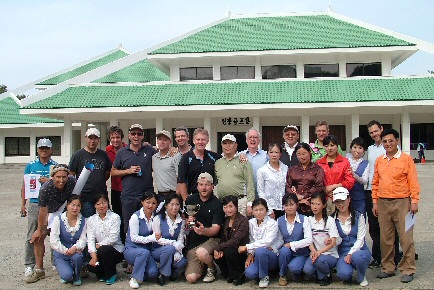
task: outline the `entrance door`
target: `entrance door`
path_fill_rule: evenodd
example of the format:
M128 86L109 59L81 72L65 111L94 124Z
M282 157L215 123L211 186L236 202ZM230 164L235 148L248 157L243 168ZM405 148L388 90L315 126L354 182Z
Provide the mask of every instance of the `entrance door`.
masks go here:
M231 134L235 136L238 145L237 150L239 152L247 149L247 145L245 135L245 133L235 132L217 132L218 144L217 153L221 154L222 153L221 140L223 136L227 134Z

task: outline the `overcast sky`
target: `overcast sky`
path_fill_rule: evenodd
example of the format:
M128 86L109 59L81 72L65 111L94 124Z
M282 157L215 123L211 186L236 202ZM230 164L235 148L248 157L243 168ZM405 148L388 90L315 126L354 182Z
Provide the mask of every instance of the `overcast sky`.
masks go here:
M0 0L0 84L5 84L12 89L33 81L115 48L120 42L128 51L135 52L164 41L224 17L228 10L233 14L276 13L326 11L330 5L333 12L429 42L434 44L434 0L359 0L230 0L157 0L153 1L107 0L42 1L32 0ZM393 75L427 74L427 70L434 70L434 55L423 52L418 52L394 70Z

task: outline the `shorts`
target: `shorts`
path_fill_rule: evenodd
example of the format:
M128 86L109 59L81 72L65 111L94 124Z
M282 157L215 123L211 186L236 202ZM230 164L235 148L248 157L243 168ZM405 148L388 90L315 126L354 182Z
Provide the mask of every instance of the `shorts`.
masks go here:
M209 254L213 255L214 250L218 243L219 243L220 239L216 238L210 238L210 239L198 246L188 251L186 256L187 260L187 266L185 270L185 274L186 276L190 274L196 273L201 275L203 273L205 266L201 261L199 261L196 255L196 250L201 247L206 249Z

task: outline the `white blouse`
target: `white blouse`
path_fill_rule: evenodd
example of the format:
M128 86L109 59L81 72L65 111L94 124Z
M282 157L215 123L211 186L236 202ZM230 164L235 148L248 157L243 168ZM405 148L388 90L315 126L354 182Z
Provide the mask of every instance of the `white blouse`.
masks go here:
M282 198L285 194L286 178L288 166L279 161L279 170L272 168L269 162L257 170L257 186L258 196L265 199L270 210L272 209L279 210L283 210L282 202Z
M283 241L279 235L278 225L276 221L268 216L266 216L263 221L259 226L256 218L249 219L249 233L250 243L246 244L247 249L250 254L254 255L254 251L258 248L266 248L268 247L272 248L273 252L277 254L283 243Z
M145 244L155 242L157 241L155 236L155 232L152 234L147 236L143 236L139 235L139 231L140 227L139 219L145 220L148 230L151 231L153 230L153 223L154 215L152 215L150 219L147 219L142 207L139 212L139 216L138 216L134 213L131 217L129 221L129 231L130 237L132 242L137 243Z
M166 220L169 227L169 231L170 235L174 236L175 230L179 227L181 227L180 230L178 237L175 241L174 239L161 238L155 242L161 245L173 245L177 251L181 251L184 247L185 231L185 222L178 213L177 217L176 217L175 221L174 221L168 216L166 211ZM154 232L158 232L161 233L161 217L162 216L158 215L154 217L153 222L153 226Z
M89 253L97 252L96 245L102 246L103 245L110 245L114 247L118 252L122 253L124 249L124 245L122 243L120 239L120 225L121 221L119 215L118 215L110 210L108 210L104 219L101 219L98 213L95 214L87 219L87 229L88 249Z
M341 239L338 232L334 217L328 216L326 225L323 219L317 222L314 216L309 216L307 220L312 230L312 235L313 243L316 249L319 250L325 247L324 241L329 238L336 238L336 246L323 253L325 255L330 255L336 258L340 258L337 251L337 245L341 244Z
M368 165L365 169L362 175L363 176L358 176L355 172L362 161L366 160L362 158L356 159L358 160L354 159L351 153L347 153L346 156L349 161L353 172L353 176L356 180L358 182L363 185L365 185L368 183L369 173L369 163Z
M365 240L366 230L366 225L365 221L364 216L360 214L358 222L357 238L355 243L354 244L351 248L348 254L352 254L357 251L361 249L364 244ZM342 221L338 218L337 218L344 234L348 236L351 231L351 215L344 221Z
M60 219L62 219L67 233L68 233L72 236L74 236L76 232L80 229L81 223L84 219L80 213L78 215L76 225L72 227L69 225L67 216L65 211L61 216L56 216L53 221L50 234L50 244L52 249L62 254L66 254L68 248L64 246L61 242L60 237ZM78 251L82 251L86 245L86 223L83 228L82 232L79 238L74 245Z

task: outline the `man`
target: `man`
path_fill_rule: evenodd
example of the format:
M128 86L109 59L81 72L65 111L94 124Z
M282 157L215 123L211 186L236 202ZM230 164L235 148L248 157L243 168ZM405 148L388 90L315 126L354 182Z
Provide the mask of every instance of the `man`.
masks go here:
M99 193L104 193L108 195L106 183L110 175L111 162L106 152L98 148L100 140L100 133L98 129L94 128L90 128L86 131L85 138L86 146L73 154L69 164L70 173L78 179L86 163L91 163L94 165L94 169L90 174L81 192L82 206L81 213L86 219L96 213L94 202L95 195Z
M209 134L206 129L198 128L194 132L193 137L194 149L183 154L179 164L178 181L178 192L184 200L191 194L198 192L197 185L197 180L200 174L200 173L207 172L214 175L215 169L215 164L216 160L220 159L221 155L205 149L209 141Z
M422 159L425 159L424 148L425 150L425 145L422 143L418 143L417 148L418 155L419 159L419 162L423 164L422 161Z
M382 271L376 276L380 279L390 277L395 275L395 264L394 262L395 250L393 246L395 242L395 227L398 233L402 250L404 254L398 265L398 268L402 274L401 282L406 283L411 282L416 271L415 258L415 250L413 236L413 226L406 231L406 217L409 213L412 216L418 212L418 208L420 189L417 174L416 167L411 156L401 151L398 147L399 133L393 129L383 130L381 134L382 142L386 153L376 160L372 185L373 212L378 218L380 226L380 241L382 260Z
M245 216L252 216L252 209L251 205L255 198L255 194L253 174L253 170L251 164L248 162L241 162L239 156L236 155L237 151L237 144L235 136L228 134L223 137L221 141L224 157L216 161L215 166L215 173L218 185L217 190L219 199L221 200L228 195L234 195L238 197L238 211Z
M296 155L295 148L297 146L299 139L299 129L294 125L289 125L284 128L283 133L283 137L284 141L282 153L280 160L283 163L289 167L295 165L299 163L298 159Z
M39 210L37 228L33 234L30 243L33 243L36 263L33 272L29 276L25 278L25 282L32 283L44 278L45 278L45 272L43 266L43 261L45 250L44 240L49 233L50 224L48 223L49 219L49 214L59 214L64 210L60 209L65 206L67 201L71 195L76 183L75 177L69 176L70 172L65 164L56 164L51 172L51 179L44 183L41 188L39 194L39 199L38 203L40 208Z
M206 265L208 267L206 275L203 280L205 282L213 282L215 279L216 269L213 263L213 252L217 244L219 243L218 234L224 220L224 215L222 202L213 194L214 185L213 184L213 178L210 174L205 172L200 174L197 180L197 186L198 192L189 196L186 201L186 205L198 205L199 209L194 217L189 216L187 221L196 223L189 235L189 241L187 245L187 266L185 270L186 280L191 283L195 283L201 276Z
M115 159L117 152L122 148L127 145L122 141L124 137L123 131L120 127L116 126L111 126L108 131L108 135L110 143L105 150L111 162L113 163ZM120 177L111 177L111 198L110 196L111 202L112 210L122 218L121 191L122 193L122 181ZM124 244L125 242L125 234L123 230L124 226L121 218L121 239Z
M257 183L257 170L268 162L269 158L268 153L264 150L258 148L261 142L261 135L257 129L251 128L246 133L246 142L249 147L245 150L240 152L240 154L245 154L253 169L254 182L255 192L255 197L257 197L256 189Z
M317 121L315 127L315 133L317 137L317 139L313 145L312 152L313 150L312 158L312 162L314 163L321 158L326 155L326 151L323 145L323 139L329 135L329 126L327 122L323 120L321 121ZM343 152L339 144L338 147L338 153L343 156L344 156Z
M188 143L189 141L189 132L187 128L183 126L181 126L176 128L174 133L175 135L175 140L178 146L178 152L182 155L191 150L192 146Z
M133 124L129 130L129 136L130 144L125 147L120 149L117 153L111 172L111 177L122 177L122 191L121 198L124 227L124 232L127 233L128 229L129 220L133 213L141 208L140 198L145 191L153 191L152 162L152 156L158 151L150 145L144 145L143 142L144 136L143 127L139 124Z
M162 130L156 134L157 140L157 144L159 151L152 156L152 165L159 201L160 202L164 201L166 195L172 192L176 192L177 184L178 168L181 157L181 153L178 153L173 156L170 156L169 151L172 143L170 131Z
M20 212L22 217L28 216L27 238L25 242L25 251L24 255L25 261L25 278L29 277L33 272L33 268L35 265L35 261L34 246L30 242L33 234L36 230L38 225L38 215L39 213L38 198L30 198L28 206L26 209L25 185L24 182L21 191L21 208ZM52 143L49 139L43 138L38 141L37 148L38 157L34 160L28 163L25 168L24 174L36 174L40 175L38 181L42 185L49 180L51 166L58 164L51 159L52 147Z

